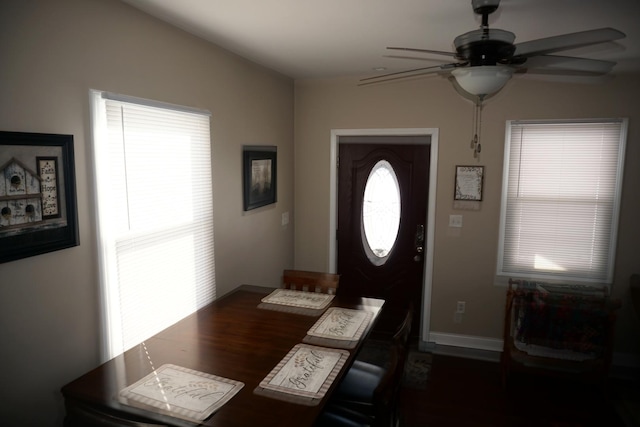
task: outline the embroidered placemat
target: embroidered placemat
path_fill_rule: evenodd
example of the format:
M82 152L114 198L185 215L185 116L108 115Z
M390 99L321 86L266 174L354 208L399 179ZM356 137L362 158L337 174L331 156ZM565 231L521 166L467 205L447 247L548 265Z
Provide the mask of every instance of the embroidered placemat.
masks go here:
M372 317L372 313L362 310L358 310L335 307L330 307L307 333L307 335L302 342L318 345L342 348L354 348L362 336L368 325Z
M255 393L283 400L309 405L317 405L324 396L349 357L349 352L345 350L327 348L303 344L297 344L288 353L262 381L254 391Z
M205 419L231 399L238 392L244 387L244 383L166 363L153 372L131 385L122 390L119 394L119 399L122 403L158 412L163 414L190 421L201 421Z
M314 309L301 307L297 307L277 304L266 303L262 302L256 308L269 310L274 311L291 313L314 317L317 317L324 313L322 309Z
M270 294L260 300L264 303L312 309L321 310L327 307L336 295L313 292L300 291L280 288L281 289L276 289Z

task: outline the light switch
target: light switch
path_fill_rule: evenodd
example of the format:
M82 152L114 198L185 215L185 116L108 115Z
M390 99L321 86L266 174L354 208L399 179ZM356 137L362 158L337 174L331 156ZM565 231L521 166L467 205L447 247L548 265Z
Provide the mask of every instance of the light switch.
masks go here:
M462 227L462 215L450 215L449 218L449 227L460 228Z
M284 212L282 215L282 220L281 218L282 226L288 225L287 224L289 223L289 212Z

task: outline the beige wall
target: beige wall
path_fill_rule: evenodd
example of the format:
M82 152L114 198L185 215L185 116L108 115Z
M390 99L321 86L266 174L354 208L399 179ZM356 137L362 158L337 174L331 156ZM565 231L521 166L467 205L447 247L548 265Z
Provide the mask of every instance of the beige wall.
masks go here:
M435 75L423 78L359 87L355 78L296 81L295 178L296 227L295 232L295 263L298 268L327 269L329 264L329 211L330 129L405 128L439 128L439 147L432 305L428 311L432 334L454 334L462 344L479 337L494 342L501 339L506 287L494 285L497 251L505 125L505 120L601 117L629 117L629 126L615 278L613 293L624 301L617 325L616 345L617 361L624 363L640 363L640 320L631 307L628 287L629 275L640 270L640 226L637 221L640 204L640 131L637 124L640 119L640 76L627 76L599 85L549 83L516 77L498 94L486 102L482 118L482 150L480 162L476 162L469 147L472 131L472 103L461 97L446 79ZM454 167L460 164L477 164L486 166L483 199L480 211L455 210L453 205ZM463 227L458 235L448 227L449 214L463 214ZM456 301L466 300L466 313L461 325L453 322Z
M515 80L485 106L482 162L486 167L485 199L479 212L454 211L452 203L454 165L473 162L468 144L471 130L472 105L457 95L449 83L435 76L417 80L360 88L353 79L301 81L294 87L290 79L263 69L160 22L115 0L10 0L0 5L0 130L72 134L75 140L76 174L81 246L0 265L0 364L3 368L3 385L0 389L0 423L10 425L61 425L63 410L59 387L99 363L99 317L88 97L88 90L92 88L206 109L212 112L216 274L220 294L242 283L277 285L282 269L294 265L294 225L296 264L300 268L325 269L328 265L329 145L331 128L439 127L440 133L432 320L432 331L498 339L502 322L504 288L493 286L505 119L629 116L630 122L614 293L625 300L619 322L616 351L639 354L640 322L628 303L628 276L640 267L640 229L635 222L640 208L639 182L640 136L636 126L640 113L637 103L640 79L637 75L602 86L563 85ZM241 145L278 145L278 203L249 213L242 212L241 187ZM451 235L446 224L450 213L463 213L465 222L460 236ZM456 300L467 300L467 313L461 326L452 323ZM281 226L281 214L290 211L293 224Z
M224 51L154 19L121 2L112 0L66 0L48 1L14 0L1 2L0 13L0 130L68 134L74 135L80 246L0 265L0 365L3 371L0 392L0 425L43 426L62 425L63 405L59 387L97 365L99 352L99 317L88 93L91 88L211 110L217 293L224 293L242 283L278 286L283 268L293 266L293 225L281 227L281 213L293 210L293 81ZM241 193L241 145L278 145L278 204L243 213Z

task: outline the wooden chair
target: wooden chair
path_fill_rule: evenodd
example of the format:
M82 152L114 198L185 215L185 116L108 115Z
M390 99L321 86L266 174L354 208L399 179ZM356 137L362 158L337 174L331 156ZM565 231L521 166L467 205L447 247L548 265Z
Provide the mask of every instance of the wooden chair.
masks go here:
M606 379L612 359L616 317L616 312L621 306L621 299L609 297L607 289L595 289L587 287L573 287L541 282L510 279L506 297L503 337L503 351L501 357L501 371L503 387L508 387L510 373L516 371L560 377L572 377L586 383L602 384ZM574 357L565 357L571 353Z
M632 304L637 315L640 319L640 274L632 274L630 278L630 291Z
M339 275L336 274L288 269L283 271L283 287L287 289L324 293L331 294L335 294L339 284Z
M317 427L331 426L340 427L366 426L379 427L398 426L399 416L397 409L397 398L402 382L409 346L408 339L411 327L413 315L413 305L410 305L400 327L394 335L386 368L356 360L334 393L327 407L316 424Z

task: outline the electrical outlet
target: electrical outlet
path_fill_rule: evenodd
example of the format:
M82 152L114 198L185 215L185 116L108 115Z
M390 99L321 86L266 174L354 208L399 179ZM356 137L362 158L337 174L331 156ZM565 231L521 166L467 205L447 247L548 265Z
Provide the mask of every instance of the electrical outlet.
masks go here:
M458 301L457 304L456 309L456 313L460 313L461 314L465 313L466 306L466 302L464 301Z

